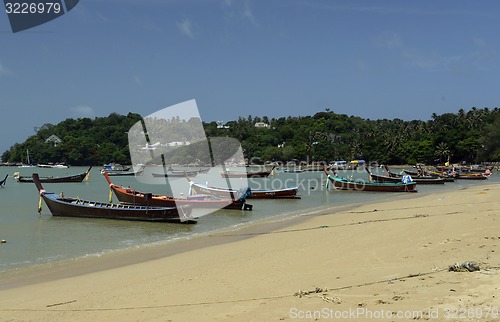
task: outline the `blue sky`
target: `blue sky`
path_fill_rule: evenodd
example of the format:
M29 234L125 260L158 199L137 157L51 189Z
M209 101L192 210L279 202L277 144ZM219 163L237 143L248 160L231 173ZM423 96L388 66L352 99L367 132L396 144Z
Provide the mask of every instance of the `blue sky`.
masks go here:
M328 108L334 112L374 119L430 119L433 112L439 114L477 107L499 107L500 45L498 17L500 2L491 0L475 1L445 0L400 1L232 0L82 0L73 10L56 20L23 32L12 34L5 12L0 12L0 106L2 125L0 129L0 153L34 133L33 127L49 123L55 124L67 118L106 116L113 112L124 114L134 112L146 115L173 104L196 98L203 121L223 120L227 121L250 115L272 117L310 115Z

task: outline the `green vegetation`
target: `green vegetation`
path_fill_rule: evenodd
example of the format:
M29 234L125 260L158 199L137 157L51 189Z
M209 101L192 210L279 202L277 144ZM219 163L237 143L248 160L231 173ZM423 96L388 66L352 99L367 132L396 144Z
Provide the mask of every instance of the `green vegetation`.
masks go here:
M130 156L128 148L128 139L127 132L131 126L141 119L140 115L131 113L126 116L113 113L107 117L91 118L68 119L56 125L45 124L40 127L35 135L31 136L22 144L17 143L2 154L2 162L26 163L27 158L26 151L29 150L31 162L35 164L59 163L63 162L69 165L100 165L111 162L130 164ZM45 142L51 135L55 135L63 141L58 144L50 141Z
M484 108L480 109L474 107L467 111L460 109L457 113L433 114L431 120L425 121L416 120L406 121L395 119L369 120L328 111L316 113L312 116L272 118L250 116L229 122L222 126L214 122L203 124L208 137L230 136L237 139L241 142L245 156L253 162L301 160L310 162L321 161L361 159L388 164L413 164L418 162L428 164L442 163L446 161L475 163L486 161L500 161L500 110ZM2 161L7 162L25 162L27 149L34 163L64 162L71 165L95 165L113 162L126 164L130 162L127 138L127 132L141 117L137 114L129 113L126 117L113 113L107 117L95 118L68 119L56 125L46 124L40 127L36 134L27 139L24 143L16 144L2 154ZM63 141L56 145L46 139L55 134ZM258 121L270 126L255 127Z

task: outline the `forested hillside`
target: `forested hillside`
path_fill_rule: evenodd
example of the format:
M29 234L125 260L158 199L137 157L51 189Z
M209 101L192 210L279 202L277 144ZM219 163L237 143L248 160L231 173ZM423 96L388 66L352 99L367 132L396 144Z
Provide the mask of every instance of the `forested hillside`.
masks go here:
M203 124L208 137L227 136L234 137L241 142L245 156L254 162L299 160L300 161L323 161L361 159L388 164L412 164L418 162L429 164L442 163L449 159L453 162L465 161L471 163L486 161L500 161L500 109L479 108L474 107L467 111L460 109L457 113L433 114L428 121L415 120L405 121L398 119L371 120L337 113L327 110L310 116L273 118L248 116L222 125L215 122ZM2 162L26 162L26 151L29 151L32 163L55 163L62 162L72 165L97 165L112 162L127 164L130 160L127 138L127 132L131 126L142 118L137 114L131 113L125 116L114 113L107 117L68 119L56 125L48 124L42 125L35 134L22 143L17 143L2 154ZM62 140L57 144L46 140L53 134Z

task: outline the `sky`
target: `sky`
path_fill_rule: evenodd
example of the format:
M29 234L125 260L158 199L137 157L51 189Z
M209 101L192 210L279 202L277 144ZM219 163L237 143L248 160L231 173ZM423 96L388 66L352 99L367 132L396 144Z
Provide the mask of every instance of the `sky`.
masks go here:
M499 1L427 0L412 1L364 0L351 1L315 0L81 0L75 8L57 19L28 30L12 33L6 13L0 11L0 155L16 143L21 143L35 133L35 128L47 123L56 124L68 118L107 116L114 112L125 115L131 111L145 116L163 108L192 99L196 100L203 121L228 121L249 115L275 117L312 115L325 110L372 119L429 120L432 114L455 113L460 109L498 107L500 78Z

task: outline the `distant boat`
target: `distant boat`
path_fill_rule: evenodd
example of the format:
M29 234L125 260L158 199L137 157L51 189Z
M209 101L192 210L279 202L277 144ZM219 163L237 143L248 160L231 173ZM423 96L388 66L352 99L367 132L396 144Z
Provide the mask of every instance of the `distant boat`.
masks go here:
M191 172L187 171L179 172L168 172L167 170L167 173L152 173L152 176L155 177L162 177L169 178L167 177L175 178L186 177L184 176L194 177L199 173L197 172Z
M345 190L365 191L382 192L416 192L417 182L406 182L382 183L359 180L353 180L341 177L334 176L330 175L326 169L324 169L324 173L326 174L328 179L333 185L336 189Z
M307 170L301 169L293 169L283 168L283 171L287 173L301 173L306 171Z
M25 164L20 165L19 168L28 168L35 167L35 165L32 165L30 159L29 150L26 150L27 156L27 163Z
M186 177L184 176L195 177L197 174L202 173L208 173L210 169L210 168L201 169L197 170L176 170L169 166L165 171L165 173L153 173L151 174L155 177L174 177L172 178L181 177Z
M111 171L101 170L101 174L102 173L106 172L108 176L139 176L143 175L145 167L141 167L138 171Z
M196 219L191 216L191 209L189 206L177 207L159 207L117 204L85 200L70 197L60 196L44 190L37 173L33 173L32 178L39 192L40 196L45 202L53 216L114 219L138 221L168 222L177 223L196 223ZM41 204L38 211L41 212Z
M8 176L8 173L3 180L0 180L0 187L5 186Z
M244 172L239 172L227 171L221 172L221 176L224 178L244 178L267 177L272 173L275 167L275 166L270 170L264 171Z
M78 174L58 177L50 176L38 177L39 181L45 183L67 183L82 182L91 170L92 166L90 166L88 170L86 172ZM13 176L13 177L16 181L24 183L28 182L31 183L33 182L33 178L29 176L22 176L18 173L20 172L15 172Z
M37 164L37 167L42 168L56 168L60 169L69 168L69 166L62 164Z
M388 176L380 175L372 173L366 167L366 169L370 176L373 181L378 182L400 182L404 179L404 175L396 175L388 170L388 166L386 168L389 174ZM419 184L444 184L448 180L444 178L425 176L415 176L410 179Z
M456 177L456 179L462 180L487 180L488 178L488 176L482 173L461 173L463 174L458 174Z
M108 163L110 164L106 164L103 166L103 170L110 172L111 171L129 171L131 168L131 166L124 166L120 164L114 163Z

